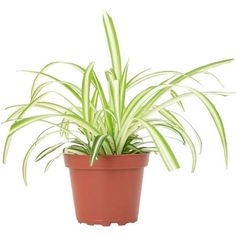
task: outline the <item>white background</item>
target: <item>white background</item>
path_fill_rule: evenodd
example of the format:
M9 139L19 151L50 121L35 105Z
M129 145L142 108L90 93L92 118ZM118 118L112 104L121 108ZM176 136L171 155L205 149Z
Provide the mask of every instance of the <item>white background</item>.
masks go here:
M96 62L96 70L103 76L101 72L110 67L110 63L101 18L104 8L111 14L116 25L123 58L130 59L131 72L136 72L149 67L158 70L170 69L184 71L211 62L236 56L236 35L235 30L236 18L234 1L225 0L183 1L158 0L126 1L79 1L60 1L10 0L6 1L0 0L0 118L2 122L6 116L2 109L9 105L27 102L32 77L15 72L20 69L33 69L38 70L46 63L55 60L71 61L86 66L92 61ZM229 170L225 170L222 150L217 133L206 110L195 100L186 103L187 115L203 137L204 145L203 153L199 158L196 174L190 174L190 154L181 147L177 152L183 168L168 174L158 157L152 155L150 163L145 172L139 222L120 227L116 225L109 227L79 225L75 217L68 173L64 166L62 159L53 166L47 175L42 173L42 166L31 163L29 188L24 186L21 177L21 159L27 146L31 143L31 132L22 132L14 139L7 166L0 165L0 234L5 236L16 235L84 235L142 235L148 232L152 235L171 236L219 235L236 236L235 218L236 214L236 193L235 189L236 167L235 142L236 138L235 108L236 99L235 95L224 99L213 98L224 120L229 144ZM236 66L235 62L213 70L224 82L226 91L236 91ZM7 131L7 126L1 126L1 152L3 144L3 138ZM220 89L219 85L212 85L215 90ZM205 81L209 89L211 83Z

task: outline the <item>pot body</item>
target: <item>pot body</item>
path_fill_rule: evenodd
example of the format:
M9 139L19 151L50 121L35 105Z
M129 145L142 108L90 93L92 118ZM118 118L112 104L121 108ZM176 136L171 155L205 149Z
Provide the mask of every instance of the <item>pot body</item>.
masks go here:
M100 156L91 168L89 164L89 157L72 154L65 154L64 157L65 165L69 168L76 214L77 218L80 223L86 223L91 225L96 224L107 226L113 223L118 223L120 226L130 222L135 222L138 218L139 206L144 168L148 163L149 158L149 154L143 154Z

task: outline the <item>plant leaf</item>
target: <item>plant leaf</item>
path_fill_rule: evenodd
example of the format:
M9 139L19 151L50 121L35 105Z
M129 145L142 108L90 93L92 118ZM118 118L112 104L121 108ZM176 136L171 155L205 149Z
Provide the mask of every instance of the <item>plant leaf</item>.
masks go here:
M65 142L61 142L54 145L50 146L42 151L42 152L39 153L35 159L35 162L37 162L41 160L45 157L51 153L55 151L67 142L68 141L63 141Z
M49 161L46 165L44 170L45 174L54 162L56 160L61 157L62 153L60 153L60 154Z
M143 120L139 120L142 125L146 128L152 138L152 139L156 146L165 165L169 171L172 170L174 170L180 167L178 162L174 154L169 145L165 139L159 131L154 126L147 122Z
M206 97L203 93L195 89L187 87L189 88L186 88L197 96L202 102L205 106L209 112L215 124L219 134L224 151L225 161L226 167L227 169L228 163L228 152L227 143L224 126L221 118L217 110L214 105L210 100L210 99Z
M92 155L90 161L90 165L92 166L94 162L97 158L100 150L107 136L108 135L99 135L95 137L92 148Z
M224 60L215 62L199 67L188 72L184 74L177 77L177 78L170 82L170 83L172 86L172 87L168 87L161 89L157 92L155 96L152 97L140 111L139 114L139 118L141 118L144 113L151 108L160 97L167 92L174 86L178 85L181 82L188 78L190 78L194 75L205 71L211 68L225 64L233 61L233 59L228 59ZM165 84L166 82L165 83L161 83L161 85Z
M190 76L204 72L207 70L221 65L232 62L234 60L232 59L227 59L219 61L218 61L199 67L194 69L188 72L183 75L180 76L171 82L173 84L177 84L179 83Z
M37 74L43 75L53 80L58 82L59 83L64 87L72 94L80 101L81 101L81 97L78 93L77 88L78 90L77 86L73 85L70 83L62 81L55 77L48 74L36 71L26 70L22 70L22 72L24 72L36 74L39 75ZM31 95L35 95L34 93Z
M170 112L168 110L164 108L160 110L159 113L163 116L169 121L173 124L177 125L182 128L184 127L182 125L177 118Z
M44 71L45 71L49 68L57 64L62 64L69 65L75 68L81 72L82 73L84 73L85 69L77 64L68 62L58 61L53 61L55 62L51 62L46 65L38 72L36 72L36 76L33 82L33 84L31 88L31 96L32 98L35 91L35 89L37 82L40 78Z
M106 36L110 52L111 59L114 72L117 80L120 80L122 75L122 69L121 62L120 51L117 37L114 25L111 17L105 12L103 16L103 22L106 34Z
M178 94L172 89L170 92L171 96L174 98L178 98ZM178 101L177 103L183 112L184 111L185 111L182 101Z
M90 114L89 116L90 106L90 91L91 75L93 71L94 63L90 63L85 72L82 83L82 104L83 116L85 121L90 122L89 120Z
M119 84L119 94L118 94L120 99L119 100L119 111L120 115L122 115L125 107L125 103L126 91L127 78L128 68L128 64L129 66L128 62L127 62L124 69L122 76L122 78Z
M100 99L102 106L105 111L105 109L109 110L109 108L110 108L108 104L102 87L95 73L93 71L93 78L95 89L97 89ZM103 113L105 114L105 118L106 120L105 125L107 126L108 132L111 136L113 133L113 126L112 119L109 113Z

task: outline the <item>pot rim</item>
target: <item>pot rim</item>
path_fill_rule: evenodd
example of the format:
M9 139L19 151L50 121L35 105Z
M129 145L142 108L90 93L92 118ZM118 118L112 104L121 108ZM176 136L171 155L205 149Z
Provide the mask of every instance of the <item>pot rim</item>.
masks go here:
M148 165L149 157L149 153L142 153L140 154L126 154L104 155L100 155L96 161L94 162L93 166L90 166L89 159L90 157L87 155L68 154L64 154L64 160L66 167L68 167L72 169L84 169L88 170L105 169L133 169L142 168Z

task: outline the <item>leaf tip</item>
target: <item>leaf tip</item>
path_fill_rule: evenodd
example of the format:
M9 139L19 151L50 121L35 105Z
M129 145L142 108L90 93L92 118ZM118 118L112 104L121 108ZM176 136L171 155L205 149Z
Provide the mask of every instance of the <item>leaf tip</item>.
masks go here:
M103 18L104 20L108 18L110 18L110 16L106 10L104 8L103 13Z
M28 187L28 182L26 178L27 177L23 177L23 179L25 187Z

